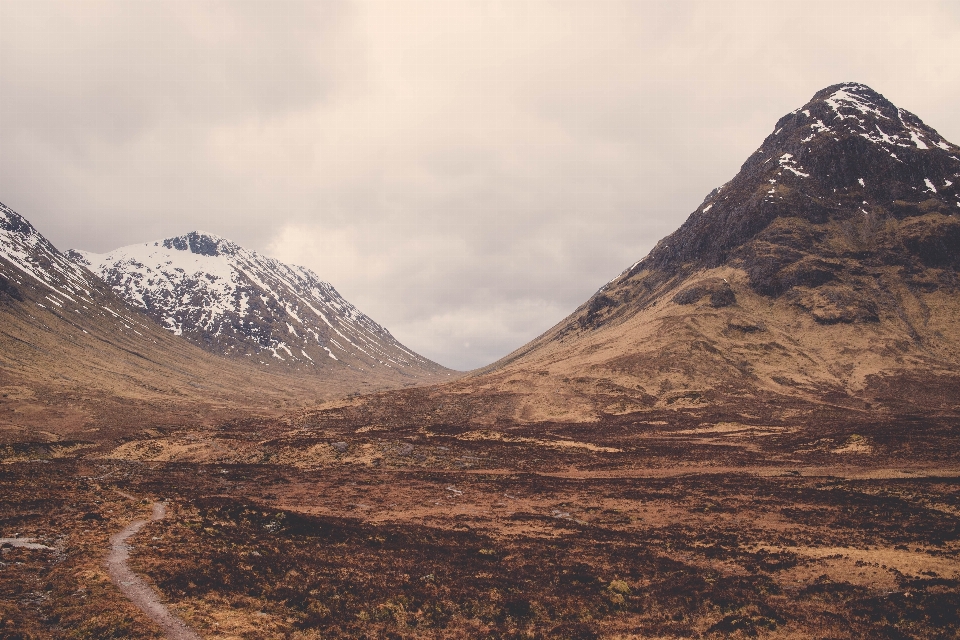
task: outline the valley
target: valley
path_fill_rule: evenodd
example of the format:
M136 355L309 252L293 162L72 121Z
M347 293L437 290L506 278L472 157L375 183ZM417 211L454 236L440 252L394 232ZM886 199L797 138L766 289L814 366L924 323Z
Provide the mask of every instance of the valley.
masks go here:
M953 638L960 634L960 228L960 149L865 85L846 83L826 88L782 119L732 180L710 193L684 224L550 330L498 361L471 372L453 372L414 354L310 271L272 261L216 236L197 232L103 254L60 253L18 214L3 208L0 299L0 638L163 638L180 633L162 620L183 620L185 633L207 638L586 639L693 638ZM141 589L142 578L156 599L124 596ZM106 564L109 554L137 577Z
M698 411L660 413L644 424L612 417L593 425L537 424L496 429L379 427L311 413L294 422L231 423L211 432L177 437L235 443L231 448L210 446L207 461L155 447L155 441L94 458L23 462L2 467L3 521L53 550L5 549L5 598L22 604L4 612L7 627L69 638L68 627L88 637L150 636L140 629L157 629L110 586L100 560L109 535L134 518L145 518L157 499L169 505L167 518L147 524L133 542L131 566L154 584L172 610L202 637L413 637L620 638L665 637L885 637L892 627L902 637L947 637L958 630L956 601L960 579L960 472L954 417L919 416L911 422L843 422L843 412L824 412L818 422L772 424L729 417L710 425ZM228 455L247 447L274 454L261 463Z

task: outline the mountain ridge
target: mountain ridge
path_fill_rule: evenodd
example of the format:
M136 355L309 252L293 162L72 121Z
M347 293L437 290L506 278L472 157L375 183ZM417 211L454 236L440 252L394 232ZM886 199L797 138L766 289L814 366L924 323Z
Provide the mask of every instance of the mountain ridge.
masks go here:
M87 444L124 437L139 430L184 425L198 427L241 416L274 416L293 407L319 403L350 394L382 390L423 381L395 376L385 367L365 371L344 367L326 376L304 376L288 369L255 367L247 361L216 356L160 327L151 317L131 306L89 270L67 259L24 217L0 203L0 442L78 440Z
M214 234L196 231L180 236L122 247L101 255L72 249L66 253L72 260L90 268L127 301L145 311L166 328L217 355L247 358L260 364L327 373L345 367L362 372L376 368L392 370L398 378L427 379L452 372L402 346L387 330L357 309L311 270L272 259Z
M832 406L855 412L901 412L954 411L960 398L960 213L960 150L920 120L861 83L844 83L819 90L809 102L784 116L731 180L711 192L677 230L660 241L647 255L606 284L565 319L523 347L451 384L448 391L416 391L421 402L449 407L434 420L453 420L455 414L486 422L595 422L605 417L681 409L769 415L773 406ZM469 393L484 397L484 403L457 400Z
M607 284L571 315L578 316L580 330L644 308L671 279L676 283L697 270L717 268L730 261L747 272L749 285L757 293L777 298L798 286L820 286L835 280L838 258L869 258L874 262L917 268L956 265L960 246L960 223L953 211L960 212L957 182L960 177L960 147L948 142L914 115L895 106L867 86L857 83L843 83L822 89L807 103L779 119L774 130L744 163L736 177L711 192L678 230L660 240L648 254ZM799 255L816 242L809 226L826 223L833 218L845 223L851 246L829 252L826 260ZM728 283L709 283L699 291L691 290L685 296L693 302L708 294L716 307L735 302ZM900 238L881 238L883 218L912 222ZM855 113L899 120L901 126L873 130ZM624 294L624 284L645 272L643 291L630 291L621 305L615 297ZM814 182L823 182L821 193L811 194L803 182L813 176ZM743 247L769 229L764 247ZM867 186L866 175L893 176L894 180L871 180ZM852 317L841 314L835 318L821 317L822 322L844 321ZM513 360L518 352L529 350L529 344L498 362ZM877 156L888 156L890 161L877 167ZM831 159L826 165L815 160L825 154ZM942 216L934 221L918 219L931 214ZM946 274L948 287L955 287L955 279ZM837 132L823 122L825 118L834 128L847 127ZM497 362L479 370L495 370ZM838 149L824 151L824 142ZM912 162L903 162L892 148ZM859 317L873 317L868 308Z

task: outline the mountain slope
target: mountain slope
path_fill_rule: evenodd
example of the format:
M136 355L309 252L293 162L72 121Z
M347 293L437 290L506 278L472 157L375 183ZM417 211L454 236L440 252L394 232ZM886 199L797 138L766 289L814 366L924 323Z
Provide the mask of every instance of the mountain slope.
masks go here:
M472 421L592 421L611 414L679 409L767 415L779 406L830 406L857 412L955 412L960 404L960 236L960 148L865 85L846 83L821 90L805 105L783 117L733 180L710 193L684 224L555 327L512 354L437 392L433 401L418 391L419 402L447 407L437 420L468 416Z
M156 425L207 424L233 415L272 414L284 408L319 402L349 393L399 387L395 377L345 368L335 376L300 376L210 354L158 326L151 318L130 306L92 273L68 260L22 216L0 204L0 441L61 438L106 439Z
M865 85L846 83L821 90L804 106L783 117L734 179L711 193L680 228L545 335L485 370L492 373L535 369L607 381L638 406L708 402L723 397L801 396L811 400L827 398L853 405L875 402L909 402L895 393L898 384L927 389L913 400L950 406L957 401L957 365L960 361L960 282L956 276L960 263L960 148Z
M257 363L333 375L348 368L363 372L378 371L380 375L408 381L446 376L450 371L406 349L385 329L342 298L334 288L303 267L287 265L208 233L194 232L183 236L117 249L104 255L72 250L66 253L72 260L91 269L128 302L141 309L171 331L218 355L243 357Z

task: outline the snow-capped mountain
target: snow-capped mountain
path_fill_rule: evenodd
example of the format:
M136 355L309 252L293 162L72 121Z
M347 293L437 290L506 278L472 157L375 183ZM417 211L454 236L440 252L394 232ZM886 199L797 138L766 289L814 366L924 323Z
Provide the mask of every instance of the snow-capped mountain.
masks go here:
M119 248L103 255L74 250L65 253L78 264L89 268L131 304L146 311L164 327L217 354L246 358L267 365L312 369L347 367L360 371L393 371L402 376L420 377L447 371L403 346L388 331L349 303L330 285L308 269L263 256L216 235L197 231L178 237Z
M862 407L956 407L960 400L960 208L960 148L871 88L857 83L843 83L820 90L804 105L781 117L733 179L709 193L684 224L544 335L474 375L491 374L509 382L498 388L483 376L476 385L500 393L520 388L519 379L532 389L516 413L550 419L573 410L563 394L567 378L581 382L566 389L570 398L579 397L594 383L599 404L578 409L585 416L607 411L729 402L758 411L800 398ZM544 397L557 405L554 414L545 411Z
M27 440L52 437L111 438L153 425L188 424L224 418L252 410L258 414L349 395L380 390L431 380L428 376L385 366L325 368L323 376L303 375L291 368L264 367L250 357L226 358L209 352L161 327L154 319L122 298L97 275L68 259L22 216L0 203L0 390L0 436L15 433ZM355 342L360 339L360 329L352 333L340 330ZM351 342L335 334L341 345Z
M856 220L885 215L900 220L939 210L945 215L960 213L960 192L957 187L960 170L960 147L947 141L913 114L898 107L866 85L845 82L819 91L807 104L781 117L760 147L745 161L737 177L710 193L678 231L663 239L642 264L630 268L634 272L651 266L695 262L715 266L731 256L731 252L777 219L800 217L818 225L841 217Z
M680 283L678 276L727 264L745 270L752 291L772 298L795 297L801 287L827 289L845 284L856 290L838 321L875 315L868 310L881 301L865 302L875 291L866 281L854 283L868 266L897 266L911 281L928 269L956 269L960 255L960 147L946 140L912 113L899 108L867 86L857 83L843 83L819 91L808 103L784 116L733 179L711 192L677 231L661 240L651 252L598 292L586 306L585 326L606 322L609 316L642 308L634 295L630 305L615 304L617 297L643 273L646 291L654 281ZM943 273L936 276L945 286L951 276Z
M113 318L122 320L118 329L134 331L134 326L142 326L142 320L131 317L114 296L103 297L103 283L86 269L68 259L60 252L23 217L0 202L0 258L6 261L10 268L0 269L0 294L21 302L27 290L31 291L37 299L36 306L62 311L66 309L86 317Z

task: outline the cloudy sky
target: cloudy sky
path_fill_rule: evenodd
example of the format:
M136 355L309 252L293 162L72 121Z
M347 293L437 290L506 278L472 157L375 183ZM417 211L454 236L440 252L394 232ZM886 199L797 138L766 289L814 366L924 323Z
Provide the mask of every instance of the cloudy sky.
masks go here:
M957 143L960 137L960 2L722 2L457 0L356 2L0 1L0 200L24 215L58 247L101 251L202 229L288 262L307 265L411 348L447 366L464 370L489 363L545 331L678 226L712 188L730 179L783 114L803 104L820 88L846 80L865 82Z

